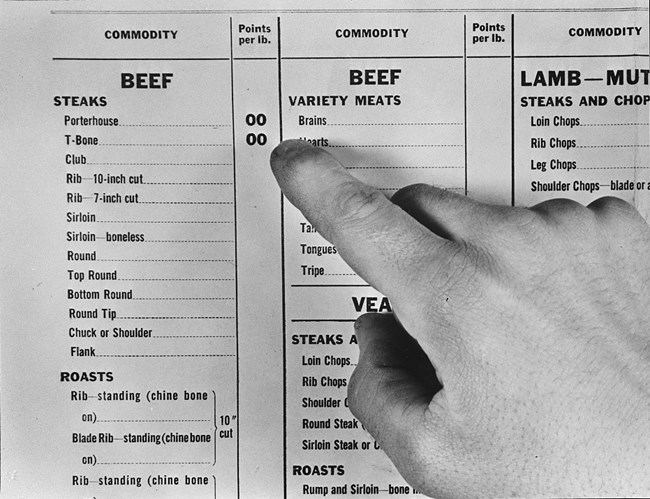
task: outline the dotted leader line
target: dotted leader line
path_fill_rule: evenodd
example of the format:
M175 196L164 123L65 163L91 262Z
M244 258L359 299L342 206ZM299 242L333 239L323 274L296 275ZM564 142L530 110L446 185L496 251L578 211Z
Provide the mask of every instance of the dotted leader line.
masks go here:
M388 122L386 123L335 123L325 125L327 126L459 126L464 124L460 122L395 122Z
M144 242L159 243L234 243L234 240L147 240Z
M167 201L140 201L139 204L144 204L167 205L232 205L234 202L220 201L209 202L199 201L191 202Z
M152 336L151 339L158 339L179 338L233 338L236 336L230 335L166 335L162 336Z
M97 355L96 357L126 358L139 358L143 357L152 358L156 358L183 357L235 357L235 354L128 354L106 354L102 355Z
M96 465L208 465L213 463L207 462L101 462Z
M229 147L233 144L211 143L103 143L97 145L106 146L138 146L161 147Z
M464 147L463 145L449 144L384 144L360 144L356 145L331 145L327 147L334 148L424 148L447 147Z
M197 320L210 319L233 319L236 317L228 316L121 316L116 319L134 320L147 319L157 319L170 320L181 319L192 320L199 319Z
M144 182L143 185L233 185L233 182Z
M585 170L596 170L619 169L650 169L650 166L596 166L592 167L578 167L578 169Z
M232 166L232 163L152 163L130 162L92 162L88 165L102 165L123 166L127 165L148 166Z
M646 126L650 124L647 122L631 122L629 123L613 123L591 124L582 124L579 126L590 127L596 127L619 126Z
M118 278L117 281L234 281L234 278Z
M211 420L199 419L108 419L104 420L97 420L98 423L102 423L111 422L109 423L117 422L122 423L127 422L131 423L132 422L193 422L211 422Z
M349 166L345 168L350 169L385 169L460 169L464 168L463 166L453 165L442 165L440 166Z
M230 128L232 126L228 124L121 124L117 126L128 127L205 127L209 128L222 127L226 127Z
M576 146L579 148L627 148L646 147L650 147L650 145L646 144L632 144L630 145L586 145Z
M127 221L119 220L99 220L98 223L140 223L163 224L181 224L185 223L190 224L192 223L197 224L232 224L232 221L149 221L131 220Z
M98 261L115 262L233 262L233 259L98 259Z
M234 298L211 298L207 297L187 298L164 298L149 297L145 298L134 298L134 300L147 301L208 301L215 300L213 301L222 300L224 301L229 300L234 300Z

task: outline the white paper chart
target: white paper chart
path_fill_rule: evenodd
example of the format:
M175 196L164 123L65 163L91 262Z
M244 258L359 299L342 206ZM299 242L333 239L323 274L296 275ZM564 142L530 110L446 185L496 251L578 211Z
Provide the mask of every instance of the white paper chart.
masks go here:
M647 217L650 188L648 2L597 2L441 2L425 7L422 2L332 2L311 8L301 2L5 2L0 6L2 142L1 424L2 497L123 498L168 497L402 497L416 495L347 407L347 385L358 356L352 323L361 312L391 312L390 301L356 276L327 241L281 196L267 163L271 151L282 139L301 138L330 151L355 175L390 195L407 184L427 182L488 202L529 205L560 196L586 203L609 194L629 200Z

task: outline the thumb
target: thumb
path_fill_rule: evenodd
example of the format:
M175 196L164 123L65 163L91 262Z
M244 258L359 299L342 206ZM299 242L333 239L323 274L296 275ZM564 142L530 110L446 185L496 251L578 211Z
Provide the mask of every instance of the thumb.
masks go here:
M361 411L380 401L371 397L386 396L385 389L395 390L400 399L391 401L395 403L400 402L410 405L416 404L426 408L436 393L442 389L430 360L414 338L407 333L393 314L365 314L356 320L355 329L360 351L358 365L353 375L349 396L354 399L353 407L358 402ZM377 415L374 411L367 417L372 418Z
M443 429L445 416L443 407L432 403L433 396L443 389L436 376L435 370L428 358L417 342L407 333L392 314L365 314L356 321L355 328L360 351L358 364L350 380L348 395L350 409L383 449L407 480L413 484L421 483L423 477L419 475L418 465L428 461L431 456L421 455L430 451L439 452L439 440L446 433Z

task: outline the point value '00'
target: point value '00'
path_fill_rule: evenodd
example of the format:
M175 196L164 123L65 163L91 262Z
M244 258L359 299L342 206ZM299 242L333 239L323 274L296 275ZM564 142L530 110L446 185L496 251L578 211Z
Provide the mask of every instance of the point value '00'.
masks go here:
M251 113L246 115L245 120L246 124L249 126L263 126L267 123L267 118L265 114L261 113L256 115Z
M264 126L267 121L266 115L262 113L256 114L248 113L245 118L245 121L248 126ZM262 133L248 133L246 136L246 141L247 145L251 146L258 145L265 145L267 142L267 138L266 134Z
M264 133L260 133L256 134L254 133L250 133L246 135L246 141L247 145L251 146L256 145L265 145L267 142L267 137Z

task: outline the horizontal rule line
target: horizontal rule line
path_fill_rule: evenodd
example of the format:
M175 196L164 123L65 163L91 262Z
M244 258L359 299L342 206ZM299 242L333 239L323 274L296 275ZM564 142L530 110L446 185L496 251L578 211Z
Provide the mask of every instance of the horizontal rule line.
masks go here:
M85 57L53 57L52 60L57 61L229 61L231 58L159 58L117 58Z
M292 284L291 287L370 287L370 285L368 284Z
M373 56L367 55L369 56L288 56L280 58L283 60L342 60L375 59L463 59L464 55L406 55L384 56Z
M291 322L354 322L357 320L355 319L291 319Z
M401 59L405 60L412 59L463 59L464 55L410 55L376 56L367 55L365 56L289 56L281 57L281 60L364 60ZM230 58L134 58L88 57L53 57L52 61L221 61L223 62L230 61ZM514 59L527 58L569 58L612 57L648 57L648 54L634 53L629 54L580 54L568 55L564 54L546 55L515 55ZM467 59L494 58L511 58L511 55L467 55ZM240 57L236 57L232 59L241 61L252 60L278 60L274 57L252 57L248 58Z
M512 57L510 54L506 55L471 55L467 54L467 59L509 59Z
M273 9L222 9L218 10L212 9L191 9L181 10L177 9L163 10L50 10L51 14L86 15L109 14L132 14L137 15L160 14L212 15L219 14L223 15L260 13L309 14L339 14L362 13L387 13L391 14L404 13L459 13L482 12L530 13L585 12L647 12L649 8L639 7L601 7L579 8L472 8L468 9L458 8L402 8L332 9L283 9L279 8Z
M605 58L612 57L610 58L629 57L648 57L648 54L631 53L633 54L587 54L565 55L560 54L552 55L515 55L514 58L517 59L523 59L546 58Z

